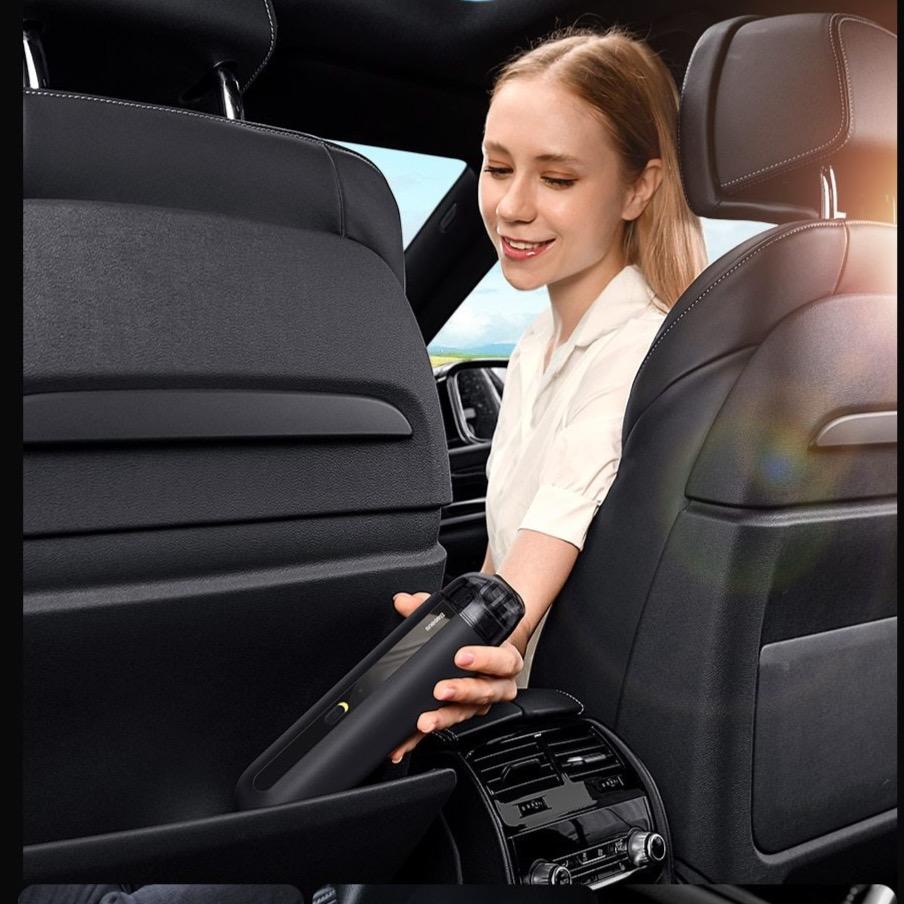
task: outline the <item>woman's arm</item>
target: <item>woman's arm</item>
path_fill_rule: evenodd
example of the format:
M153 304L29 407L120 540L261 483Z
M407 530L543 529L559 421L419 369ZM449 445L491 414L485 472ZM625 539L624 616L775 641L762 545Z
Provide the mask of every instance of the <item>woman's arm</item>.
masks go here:
M491 575L495 573L495 567L493 563L490 547L488 543L483 563L480 569L480 573Z
M523 655L530 637L556 597L570 574L579 552L577 547L568 542L534 530L520 529L498 572L521 596L525 606L525 615L509 639Z
M485 714L492 703L514 699L517 692L516 679L523 667L523 656L530 637L570 574L579 551L573 544L536 531L523 529L517 532L516 538L497 572L521 595L525 605L525 615L509 639L500 646L465 646L456 653L455 664L461 668L475 673L475 677L442 680L436 684L434 695L437 700L448 701L446 706L421 714L417 724L418 732L392 752L391 759L396 763L429 732L449 727L477 714ZM428 597L427 593L409 594L401 593L394 597L395 608L406 617ZM493 563L488 549L481 571L493 573Z

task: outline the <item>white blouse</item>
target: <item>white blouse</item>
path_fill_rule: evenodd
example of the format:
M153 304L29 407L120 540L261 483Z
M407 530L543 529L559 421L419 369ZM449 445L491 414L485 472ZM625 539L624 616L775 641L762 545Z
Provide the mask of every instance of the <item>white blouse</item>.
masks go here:
M633 379L666 314L654 305L655 296L637 266L627 266L614 277L586 311L567 340L555 349L544 372L544 357L555 336L552 310L547 308L526 330L513 352L508 365L503 400L487 464L488 484L486 510L490 554L497 569L505 558L519 529L530 529L562 539L582 549L591 520L615 478L621 453L622 424ZM527 684L533 654L545 617L531 637L519 686Z

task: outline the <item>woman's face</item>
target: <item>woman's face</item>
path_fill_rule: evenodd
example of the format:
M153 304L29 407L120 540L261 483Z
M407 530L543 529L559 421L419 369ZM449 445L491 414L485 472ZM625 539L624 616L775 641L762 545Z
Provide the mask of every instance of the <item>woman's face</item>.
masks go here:
M585 102L551 80L541 76L515 78L500 88L493 100L485 123L482 171L479 184L479 201L484 224L499 256L504 276L515 288L526 290L544 286L603 283L621 267L621 228L630 193L621 172L619 158L601 120Z

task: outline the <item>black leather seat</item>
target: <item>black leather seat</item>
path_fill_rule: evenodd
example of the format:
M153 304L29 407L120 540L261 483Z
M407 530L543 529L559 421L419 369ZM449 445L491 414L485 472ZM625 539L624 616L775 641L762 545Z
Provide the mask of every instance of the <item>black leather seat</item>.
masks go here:
M896 129L896 36L854 15L807 14L768 18L742 17L718 24L703 34L689 63L681 99L680 156L688 200L699 216L779 223L716 261L692 284L667 317L635 380L625 418L623 456L617 478L590 530L586 546L552 613L532 672L532 684L568 689L627 740L659 783L670 821L678 869L686 878L724 882L846 881L892 873L896 811L896 231L894 220Z
M425 343L406 299L399 213L385 178L366 158L316 137L140 99L82 94L54 81L55 88L24 91L24 840L34 844L230 812L235 781L246 765L397 622L390 596L401 588L439 586L446 554L437 542L440 509L451 497L444 431ZM270 3L183 4L160 0L161 18L178 11L200 18L217 58L231 51L244 85L266 61L272 27ZM167 45L151 41L173 103L198 80L198 70L167 69ZM128 4L109 4L109 15L149 16L150 0L137 12ZM53 3L34 3L31 18L53 17ZM229 44L249 36L257 54ZM76 78L77 58L58 71ZM50 74L55 73L52 41L47 51Z

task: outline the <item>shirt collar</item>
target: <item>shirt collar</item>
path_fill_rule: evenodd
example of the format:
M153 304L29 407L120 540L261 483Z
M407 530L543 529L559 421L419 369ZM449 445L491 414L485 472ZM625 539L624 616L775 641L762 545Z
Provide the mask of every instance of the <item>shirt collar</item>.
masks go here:
M616 329L652 305L656 296L635 264L625 267L611 279L580 319L568 340L562 345L569 347L585 347L603 335ZM551 308L547 308L530 326L526 333L543 342L544 348L553 337L554 323Z

